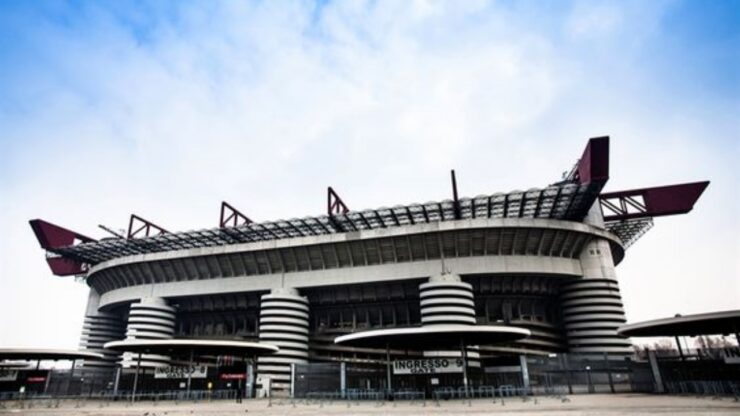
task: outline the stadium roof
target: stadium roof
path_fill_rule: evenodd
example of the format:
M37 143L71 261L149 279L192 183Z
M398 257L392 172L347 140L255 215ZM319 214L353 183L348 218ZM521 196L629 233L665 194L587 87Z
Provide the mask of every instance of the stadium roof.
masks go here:
M590 138L580 159L563 180L545 188L477 196L473 198L458 198L455 176L452 171L453 199L351 212L330 186L326 215L255 223L225 202L222 205L220 228L171 233L135 215L131 216L128 237L106 238L99 241L39 219L29 221L40 244L47 252L47 261L53 273L60 276L85 274L89 267L113 259L132 255L311 236L341 233L435 222L482 218L528 218L581 221L597 200L601 204L606 229L615 234L627 248L652 227L653 217L678 214L689 212L708 184L704 182L613 192L605 194L600 193L609 178L609 137ZM143 224L133 231L134 220ZM146 237L135 238L140 231L145 231ZM151 229L161 234L149 236ZM227 207L232 214L225 215Z
M54 248L50 247L46 250L63 257L93 265L112 259L129 255L245 243L316 235L320 235L460 219L481 218L539 218L580 221L598 196L598 190L589 185L569 184L544 188L459 199L459 218L452 200L349 212L340 214L243 224L235 227L228 227L162 234L143 238L111 238ZM630 239L630 235L642 228L638 226L635 231L618 227L613 229L623 241ZM43 220L32 220L32 227L43 226Z

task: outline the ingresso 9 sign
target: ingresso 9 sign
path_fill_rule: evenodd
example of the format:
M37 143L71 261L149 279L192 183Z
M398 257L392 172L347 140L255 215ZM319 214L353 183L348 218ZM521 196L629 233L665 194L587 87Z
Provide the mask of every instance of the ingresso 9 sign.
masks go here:
M432 358L428 359L419 359L401 360L393 361L393 373L397 375L422 374L455 373L461 373L463 370L463 364L461 358Z
M190 373L190 377L195 379L200 378L206 378L207 374L207 366L201 365L194 365L190 367L186 366L158 367L155 369L154 379L180 379L187 378Z

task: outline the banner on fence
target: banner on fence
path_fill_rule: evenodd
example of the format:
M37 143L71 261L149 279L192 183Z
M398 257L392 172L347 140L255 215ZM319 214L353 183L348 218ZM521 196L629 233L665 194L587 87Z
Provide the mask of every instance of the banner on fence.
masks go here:
M154 379L177 379L188 378L189 373L191 378L198 379L206 378L207 374L207 366L203 365L196 365L192 366L179 366L159 367L155 368Z
M426 374L451 373L463 373L463 367L462 358L430 358L428 359L413 359L393 361L393 373L397 375Z

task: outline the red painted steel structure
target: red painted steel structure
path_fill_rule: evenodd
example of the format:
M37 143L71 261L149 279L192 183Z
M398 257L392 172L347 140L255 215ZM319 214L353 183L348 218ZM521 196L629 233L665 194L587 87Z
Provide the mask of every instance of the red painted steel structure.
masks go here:
M331 216L339 214L345 214L349 212L349 208L347 206L342 200L330 185L327 189L327 215Z
M236 227L242 225L246 225L254 223L252 220L225 201L222 201L220 215L219 228Z
M692 210L694 205L710 183L709 181L698 182L666 186L605 193L600 195L601 206L605 221L621 221L640 218L653 217L688 213Z
M42 248L47 250L71 246L77 243L95 242L96 240L78 233L40 219L36 219L29 222ZM46 260L53 274L59 276L67 276L80 274L86 271L86 267L82 262L72 259L61 257L47 257Z
M582 184L597 184L600 190L605 185L609 178L609 136L590 138L584 151L575 168L571 173L568 178Z
M42 248L46 249L64 247L74 245L76 241L83 242L93 242L97 240L40 219L29 220L29 222Z
M160 231L156 235L168 233L168 231L161 227L153 223L134 214L132 214L130 219L127 237L127 239L131 239L136 238L136 235L143 231L144 233L144 237L148 237L152 234L152 230ZM135 229L134 228L135 221L141 223L141 226Z

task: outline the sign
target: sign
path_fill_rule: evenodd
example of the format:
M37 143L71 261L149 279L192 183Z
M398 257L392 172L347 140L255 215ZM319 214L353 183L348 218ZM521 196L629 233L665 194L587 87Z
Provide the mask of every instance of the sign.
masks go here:
M33 377L28 377L26 381L29 383L37 383L44 382L46 381L46 377L40 376L31 376Z
M455 373L463 373L463 367L462 359L458 358L441 358L417 359L401 360L393 361L393 373L399 375L422 374Z
M220 375L220 379L223 380L242 380L246 379L246 374L244 373L225 373Z
M207 366L203 365L194 365L190 367L186 366L179 366L159 367L155 368L154 379L179 379L188 378L189 373L191 378L198 379L206 378L207 374Z
M10 370L0 369L0 382L5 381L14 381L16 380L18 375L18 371L16 370Z

